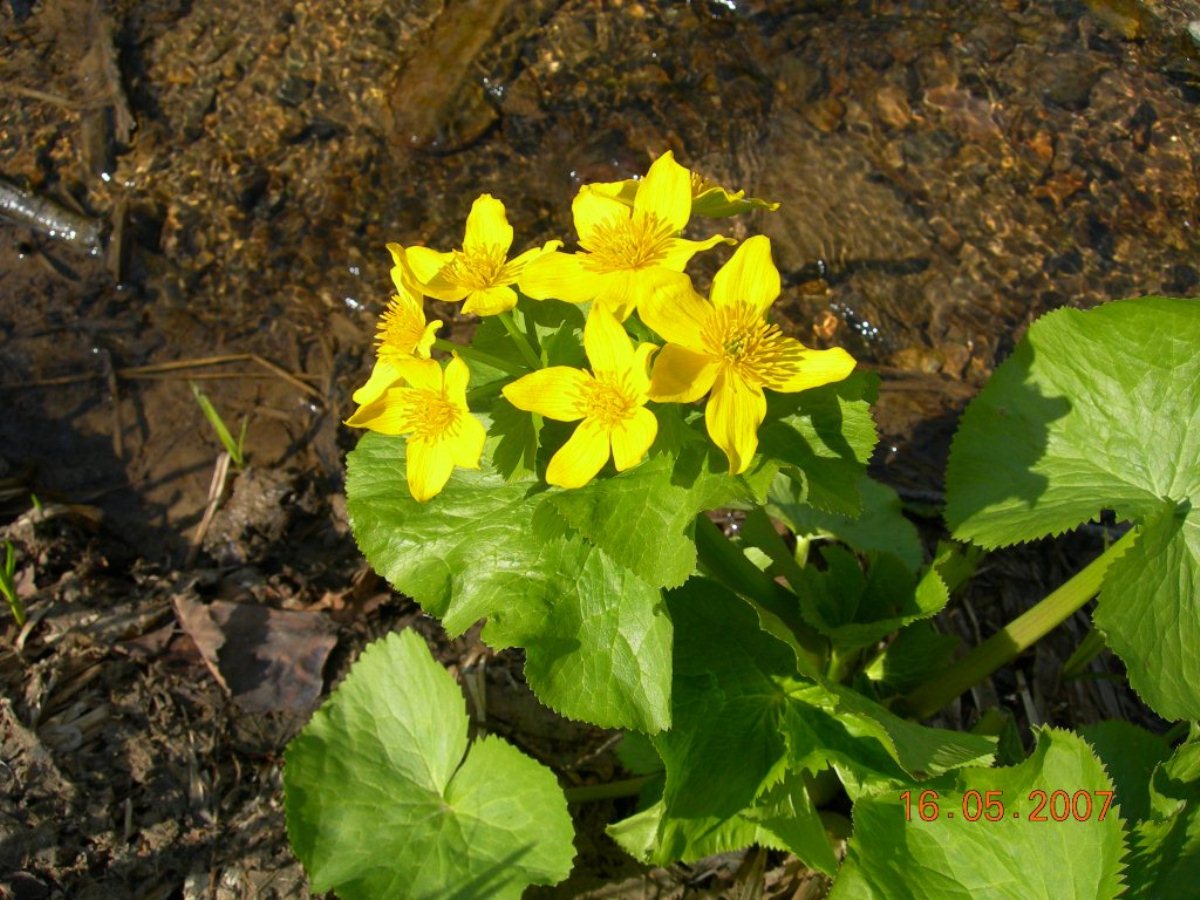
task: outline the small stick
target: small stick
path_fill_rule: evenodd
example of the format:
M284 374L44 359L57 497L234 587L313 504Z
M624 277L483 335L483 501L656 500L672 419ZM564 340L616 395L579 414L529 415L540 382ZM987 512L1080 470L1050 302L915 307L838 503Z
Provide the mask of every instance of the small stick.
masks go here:
M190 368L217 365L233 362L251 362L264 368L306 393L318 399L322 399L320 392L288 371L256 354L233 354L188 360L181 360L138 367L125 368L117 370L118 376L123 378Z
M209 491L206 508L202 519L193 538L192 543L185 561L184 569L189 569L193 566L216 513L224 492L231 458L228 452L223 451L217 458Z
M0 82L0 93L5 93L37 100L62 108L74 111L84 109L85 105L54 94L37 89L15 84Z
M120 409L121 400L118 382L112 363L111 354L104 350L104 359L105 375L112 402L113 436L113 450L117 459L124 459L123 432L123 427Z
M231 355L181 360L136 367L117 368L113 372L118 379L157 379L182 370L219 365L235 362L250 362L256 364L310 396L323 403L323 396L317 389L303 380L312 376L294 374L256 354L231 354ZM103 376L93 373L89 373L29 381L0 384L0 389L67 385L95 379ZM248 374L231 373L227 374L196 374L185 376L192 379L203 378L222 378L255 377Z

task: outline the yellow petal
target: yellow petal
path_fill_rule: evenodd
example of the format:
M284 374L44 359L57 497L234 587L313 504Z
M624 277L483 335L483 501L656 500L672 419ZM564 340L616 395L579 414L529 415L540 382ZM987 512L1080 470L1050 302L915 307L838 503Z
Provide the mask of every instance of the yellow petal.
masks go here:
M406 466L408 486L413 497L420 502L426 502L441 491L451 475L454 465L450 448L446 446L444 441L433 441L417 439L409 439L406 450L407 460Z
M733 372L724 371L718 377L706 407L706 426L710 437L729 459L730 474L740 474L749 467L758 445L757 430L765 416L766 402L763 392L758 386L749 384Z
M634 416L619 423L612 429L610 437L615 467L619 471L624 471L640 462L653 443L657 433L658 425L657 420L653 413L644 407L635 410Z
M458 432L444 439L444 443L448 446L454 465L465 468L478 469L486 438L486 430L480 421L473 415L468 413L460 420Z
M692 257L697 253L708 249L720 243L735 244L735 239L719 235L714 236L701 240L689 240L681 238L676 238L670 241L665 255L658 265L666 269L677 272L682 272Z
M623 205L632 208L639 182L634 179L627 179L622 181L614 182L591 183L586 186L599 195L620 201Z
M407 264L418 282L427 283L434 279L442 269L453 260L453 253L440 252L427 247L420 246L408 247L405 253Z
M631 384L643 402L648 398L650 383L650 364L654 353L660 348L656 345L651 343L643 343L638 345L634 355L634 359L628 375Z
M479 252L485 252L490 248L498 247L506 253L511 246L513 238L513 230L507 219L503 203L486 193L479 196L474 202L467 219L463 247L464 251L469 255Z
M558 249L564 244L560 240L550 240L541 246L532 248L522 253L508 262L506 269L519 275L528 263L542 255Z
M835 348L827 350L814 350L802 348L798 363L793 371L784 377L774 368L764 371L761 377L765 386L778 392L798 392L842 380L850 374L856 364L852 356L842 348Z
M398 385L402 379L401 369L395 365L394 356L386 354L378 358L366 383L352 394L352 400L362 407L373 403L384 395L389 388Z
M622 326L610 312L599 303L591 308L584 330L584 347L593 372L625 373L634 363L634 355L630 339Z
M657 402L669 402L690 403L700 398L712 388L717 376L718 364L713 358L674 344L668 344L660 351L655 360L648 397Z
M443 322L438 319L427 324L414 349L414 354L423 358L429 358L432 346L436 339L436 333L442 327Z
M428 297L448 302L461 302L468 294L470 289L458 281L454 276L454 269L446 268L437 274L430 280L422 284L422 290Z
M516 305L517 295L514 289L505 285L491 287L483 290L473 291L468 294L462 310L464 314L483 316L493 315L510 310Z
M694 291L690 279L685 275L679 274L673 278L661 280L639 306L639 314L643 322L666 341L700 353L705 346L701 335L704 324L713 313L713 307Z
M389 271L398 294L402 297L410 297L419 302L422 294L419 283L411 269L407 256L407 252L403 246L397 243L389 243L387 247L393 259L393 268Z
M411 393L410 389L393 387L378 399L359 408L345 423L349 427L363 428L386 435L395 436L408 433L413 427L409 412L410 406L407 401Z
M578 488L588 483L603 467L610 455L610 443L608 433L594 418L584 420L567 441L553 456L547 468L546 479L549 484L565 488Z
M593 190L591 185L583 185L572 202L572 213L577 234L582 244L587 244L596 228L614 220L627 221L631 215L631 208L612 197L606 196Z
M780 275L771 258L770 239L761 235L757 235L748 239L740 245L731 258L715 275L710 295L713 304L718 307L747 304L760 314L764 313L779 295L781 286Z
M634 202L634 212L652 213L660 220L670 225L673 231L681 231L687 223L691 212L691 173L675 161L671 151L667 151L652 164L646 176L639 185Z
M601 306L606 309L619 321L624 322L636 308L638 300L643 297L648 296L650 292L641 281L640 276L651 270L616 270L595 275L598 290L594 298L595 302L594 306Z
M582 405L584 393L591 380L591 376L581 370L562 366L554 366L532 372L503 387L502 392L506 399L517 408L560 421L576 421L585 415Z
M446 396L451 402L465 409L466 405L466 390L469 380L469 369L467 365L456 353L443 372L443 380Z
M440 392L443 386L443 374L440 364L432 359L424 359L413 357L402 357L396 356L394 362L404 380L415 388Z
M557 299L572 303L582 303L593 299L600 290L599 276L582 268L579 254L568 254L555 251L539 256L526 265L520 277L519 285L522 292L534 300Z

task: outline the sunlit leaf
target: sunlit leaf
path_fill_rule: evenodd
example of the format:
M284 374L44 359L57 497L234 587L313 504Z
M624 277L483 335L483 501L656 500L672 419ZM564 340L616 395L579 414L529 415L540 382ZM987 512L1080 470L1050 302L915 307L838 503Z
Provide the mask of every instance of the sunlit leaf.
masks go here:
M803 772L815 773L833 765L853 797L991 759L991 739L928 728L901 719L850 689L805 678L797 672L796 656L786 644L762 630L753 608L714 582L695 577L667 595L676 633L671 729L652 738L666 768L662 809L648 812L623 835L643 859L695 858L719 844L725 849L766 825L790 851L820 867L827 859L827 842L802 799L790 798L804 841L761 810L781 798L771 792L780 784L794 785ZM658 822L653 832L647 830L649 818Z
M1143 527L1138 541L1110 567L1094 617L1109 646L1125 661L1131 684L1156 711L1167 718L1200 718L1200 467L1200 301L1157 298L1112 303L1087 312L1063 308L1039 320L966 411L954 441L948 470L946 517L956 536L991 548L1059 533L1097 517L1104 508Z
M1045 729L1039 733L1037 747L1027 761L1010 768L965 768L934 782L910 786L907 802L898 789L857 800L853 810L854 830L845 863L833 887L832 900L922 900L930 897L1026 900L1030 898L1115 898L1121 891L1121 862L1125 845L1120 815L1113 805L1101 822L1100 811L1113 785L1085 742L1069 732ZM1040 813L1044 821L1030 820L1038 810L1039 795L1047 797ZM926 794L926 821L921 817L923 791L936 791L936 796Z
M310 875L314 893L335 890L341 898L435 898L453 896L519 897L528 884L554 884L569 875L573 857L573 828L562 792L553 773L496 736L485 737L467 747L468 721L461 692L414 631L387 637L369 646L340 686L287 748L284 768L288 832L293 848Z
M1152 898L1179 896L1200 882L1200 733L1194 725L1190 738L1176 750L1173 756L1156 768L1149 782L1149 811L1146 819L1136 825L1133 832L1127 879L1130 886L1129 897Z

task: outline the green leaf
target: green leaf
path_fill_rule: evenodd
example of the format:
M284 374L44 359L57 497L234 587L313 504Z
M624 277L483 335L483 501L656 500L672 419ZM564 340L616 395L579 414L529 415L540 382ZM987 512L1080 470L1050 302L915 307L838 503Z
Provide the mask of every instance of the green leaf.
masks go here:
M522 296L513 312L514 319L523 332L528 335L534 348L544 357L544 366L560 365L581 368L589 368L581 339L586 318L581 307L569 303L534 301Z
M991 759L991 740L932 729L902 720L849 689L808 680L797 674L795 656L787 645L761 630L752 607L716 583L695 577L666 596L676 630L671 730L652 737L667 770L662 807L649 858L690 857L710 844L690 842L721 829L740 829L748 820L765 827L756 810L772 798L771 790L787 779L834 765L854 793L904 783L912 778ZM788 837L787 847L816 865L823 851L798 846Z
M541 419L515 408L504 397L498 397L493 402L486 424L488 436L485 446L485 455L495 469L509 481L527 480L536 474L537 466L538 439L541 429Z
M468 720L461 692L415 632L409 631L370 644L344 681L286 750L284 776L288 833L294 850L310 875L314 893L336 890L340 898L429 898L453 896L519 897L526 885L558 883L569 874L573 857L573 829L564 797L552 772L497 737L484 737L467 748Z
M1121 815L1128 822L1138 822L1148 815L1150 799L1149 791L1151 778L1155 768L1171 755L1170 745L1163 738L1124 720L1108 720L1084 726L1079 729L1081 736L1087 740L1106 767L1115 787L1116 795L1115 801L1120 805Z
M899 900L933 897L984 900L991 898L1090 898L1105 900L1120 894L1124 840L1120 817L1114 808L1099 822L1100 800L1094 792L1112 789L1102 766L1082 740L1071 733L1047 728L1039 732L1037 746L1028 760L1012 768L966 768L934 783L911 786L911 821L906 821L906 806L899 789L857 800L854 809L854 831L843 867L830 896L833 900L883 898ZM1069 801L1079 792L1087 792L1092 813L1083 820L1055 821L1051 815L1064 811L1061 799L1041 810L1046 821L1029 821L1036 805L1029 792L1066 792ZM927 822L920 818L919 799L924 790L936 790L937 818ZM997 821L968 821L964 814L999 812L984 805L989 798L1004 804Z
M759 431L761 462L759 467L772 477L781 467L799 481L795 502L808 504L818 509L853 517L860 513L859 481L878 439L870 409L877 393L878 376L860 371L839 382L796 394L769 394L767 416Z
M1130 887L1129 897L1148 898L1180 896L1186 885L1200 885L1200 742L1197 728L1194 724L1189 740L1180 746L1171 758L1157 767L1150 781L1150 817L1136 826L1133 833L1127 877Z
M1145 520L1135 543L1114 561L1105 578L1093 619L1108 645L1125 663L1130 684L1157 713L1167 719L1200 719L1200 512L1188 508L1186 502L1177 507L1165 504Z
M935 568L930 568L914 587L911 573L901 560L889 553L874 555L868 572L864 574L855 555L840 547L831 545L824 548L822 554L827 566L824 572L809 566L799 573L798 593L806 599L801 609L805 620L824 634L842 651L869 646L913 621L931 617L944 607L948 599L948 593Z
M488 316L479 324L470 342L470 346L481 353L507 363L511 370L522 371L528 369L528 363L496 316ZM470 373L469 388L472 393L477 393L490 386L498 393L500 386L514 379L512 372L489 364L473 356L463 355Z
M861 552L888 552L900 558L911 572L916 572L923 560L922 546L916 528L903 514L900 499L894 490L861 472L857 481L857 489L862 502L862 511L857 517L822 511L800 500L804 489L792 480L782 477L776 479L771 489L769 512L786 523L798 537L807 538L833 536Z
M1041 318L967 409L953 444L947 475L946 518L957 536L991 547L1057 534L1095 517L1107 507L1120 518L1144 525L1139 541L1109 569L1095 616L1107 642L1128 666L1131 684L1159 714L1169 718L1200 718L1200 583L1200 411L1200 301L1146 298L1112 303L1087 312L1063 309Z
M779 208L780 203L757 198L746 198L743 191L730 192L718 186L712 186L692 198L692 215L702 217L728 217L756 210L773 211Z
M675 587L683 583L696 567L696 548L690 532L691 523L699 513L752 496L744 481L728 474L728 466L722 455L707 443L688 442L678 455L654 452L646 461L614 478L600 478L577 490L556 492L548 496L548 502L574 528L613 559L657 587Z
M790 775L781 782L769 788L744 811L725 819L716 817L683 819L666 816L666 803L661 800L640 813L608 827L607 832L628 853L646 864L665 865L677 860L687 862L744 848L753 844L793 853L808 865L832 876L837 866L837 861L821 820L810 799L803 779L797 775Z
M1103 508L1113 508L1121 519L1138 520L1159 510L1164 499L1200 501L1200 468L1192 464L1200 455L1200 393L1194 389L1200 374L1200 306L1197 301L1147 298L1111 303L1086 312L1062 308L1035 322L1010 359L1001 365L965 413L954 440L947 475L946 518L957 535L990 548L1058 533L1095 518Z
M923 683L952 662L961 641L957 636L939 633L928 621L917 621L901 630L885 650L870 663L864 671L869 679L885 685L890 693L905 693Z
M659 590L574 532L546 501L547 489L531 481L507 482L493 470L456 470L443 492L425 504L414 501L404 486L405 440L367 433L348 457L347 504L355 539L372 566L391 583L440 619L452 635L460 634L481 618L488 620L482 637L495 647L516 646L526 648L526 677L540 700L565 715L603 725L655 732L669 725L671 630Z

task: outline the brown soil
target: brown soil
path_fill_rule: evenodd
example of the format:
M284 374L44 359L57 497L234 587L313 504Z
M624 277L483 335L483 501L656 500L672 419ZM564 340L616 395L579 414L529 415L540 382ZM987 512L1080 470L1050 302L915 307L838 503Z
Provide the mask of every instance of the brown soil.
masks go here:
M814 345L842 344L885 375L877 472L913 503L937 504L947 439L957 413L1033 318L1049 309L1147 293L1197 294L1200 205L1199 53L1184 29L1200 12L1192 2L774 2L636 2L439 0L193 4L184 0L11 0L0 9L0 179L51 216L93 219L106 235L95 250L6 212L0 220L0 500L32 626L0 629L0 897L304 897L308 888L286 842L281 805L281 749L312 709L302 690L256 712L234 684L220 685L180 621L180 605L237 602L319 618L337 641L318 678L333 685L367 641L398 627L420 627L448 667L487 686L488 725L578 785L619 777L610 734L554 718L531 699L515 654L490 655L472 638L448 641L434 623L367 573L346 526L342 480L350 392L365 376L375 316L389 297L387 240L454 246L472 198L486 190L505 200L522 246L570 235L569 200L580 183L634 176L665 148L718 180L785 202L780 213L731 222L736 234L769 233L788 284L783 305L791 331ZM558 896L685 896L766 875L768 895L806 896L819 888L786 861L753 853L645 874L601 837L612 804L581 808L578 872ZM1100 659L1095 679L1062 683L1059 668L1088 625L1082 616L948 714L957 726L994 701L1030 721L1151 720ZM975 641L1071 573L1095 545L1087 536L994 558L947 623ZM193 399L189 380L201 385L231 426L247 419L248 471L238 474L202 542L197 540L220 447ZM454 338L472 327L442 308Z

